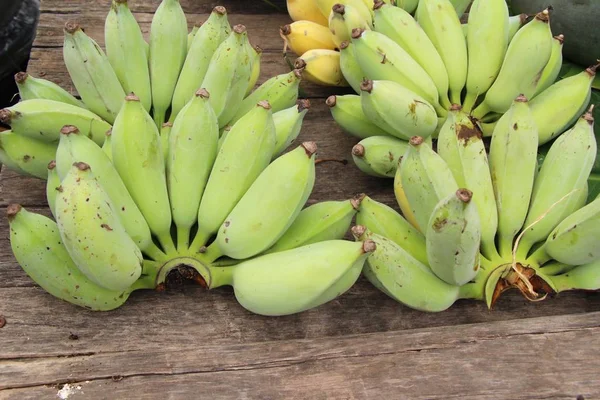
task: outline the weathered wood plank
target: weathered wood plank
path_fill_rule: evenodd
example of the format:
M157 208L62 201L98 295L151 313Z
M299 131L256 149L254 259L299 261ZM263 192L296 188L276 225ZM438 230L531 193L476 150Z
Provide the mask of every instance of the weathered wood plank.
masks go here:
M3 361L0 388L30 387L24 390L5 391L7 397L32 398L57 391L47 385L71 382L81 386L81 393L88 397L105 398L107 391L111 398L148 398L158 390L168 390L173 398L192 398L200 391L210 399L242 398L406 398L429 399L458 398L508 398L515 399L574 398L579 395L592 399L600 393L600 381L597 377L597 359L600 355L600 312L582 315L530 319L525 322L517 321L435 328L405 332L380 333L314 340L294 340L236 345L213 344L198 337L192 342L173 342L162 349L108 354L84 354L67 357Z

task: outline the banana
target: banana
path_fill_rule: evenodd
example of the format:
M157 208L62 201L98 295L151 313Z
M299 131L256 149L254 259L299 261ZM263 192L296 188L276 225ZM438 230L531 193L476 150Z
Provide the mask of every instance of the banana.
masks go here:
M335 46L339 48L343 41L350 41L353 29L370 30L372 25L371 14L368 15L368 19L357 9L353 5L336 3L333 7L329 19L329 26Z
M422 137L415 136L409 140L410 146L400 163L396 176L394 181L400 181L413 215L421 232L425 232L428 225L429 219L438 202L458 190L458 186L447 164L438 154L434 152L429 144L425 143Z
M564 35L561 34L554 37L551 54L550 58L540 77L534 97L541 93L553 84L556 80L560 72L562 66L563 60L562 52L564 40Z
M431 136L436 129L438 121L435 109L422 97L404 87L400 84L392 81L377 81L365 80L361 85L361 103L364 114L375 124L397 138L407 140L414 136L421 136L425 138Z
M492 136L489 157L489 165L496 201L498 216L497 243L500 255L505 259L512 260L513 240L522 227L526 217L530 202L537 166L538 131L532 116L529 104L524 96L519 96L513 102L512 106L497 124Z
M297 102L299 84L302 76L301 71L297 70L292 71L272 77L261 85L252 93L242 101L234 117L227 123L232 126L247 113L254 108L259 101L268 101L273 113L292 107Z
M304 118L310 107L310 100L299 100L295 106L280 111L273 114L273 119L275 127L276 138L273 158L278 156L294 142L300 133Z
M366 196L361 202L356 219L357 225L365 226L370 231L391 240L404 249L413 257L424 265L428 265L425 237L422 233L415 229L412 225L393 209Z
M165 162L165 166L166 168L168 158L169 146L169 140L171 132L173 127L173 123L169 122L167 122L162 125L159 135L160 134L161 147L163 154Z
M376 250L369 256L362 272L368 280L391 298L413 309L430 312L439 312L445 310L461 297L460 287L448 284L434 275L430 268L410 255L403 247L387 238L373 233L361 226L355 226L352 231L362 240L372 240L375 244Z
M468 66L467 47L459 18L452 4L449 0L420 0L416 13L416 20L423 29L432 42L444 62L448 74L450 98L451 102L455 104L461 104L461 93L466 83Z
M362 140L352 148L352 156L356 165L360 170L369 175L384 178L394 178L395 176L399 161L404 155L408 148L408 143L403 140L387 136L374 136Z
M0 132L0 161L1 163L18 172L22 171L29 175L42 179L47 179L47 167L49 162L55 158L56 144L35 140L30 137L21 135L9 130Z
M390 80L417 94L439 110L439 99L438 90L433 81L422 67L401 47L391 39L379 32L356 29L352 34L352 41L355 54L361 69L369 80Z
M187 54L187 23L185 15L178 0L162 0L153 17L150 30L150 48L149 65L152 96L153 115L156 126L160 129L165 120L167 110L171 104L176 85ZM191 98L196 86L189 94L189 98L183 100L184 104Z
M457 192L441 200L436 206L430 218L425 235L426 241L427 259L432 270L440 279L452 285L462 286L475 278L479 270L479 251L481 235L480 217L476 206L471 200L474 193L466 189L459 189ZM487 214L481 217L486 218Z
M315 142L305 142L294 150L276 159L262 172L229 214L219 229L216 239L207 249L208 259L212 261L217 258L212 254L225 255L234 259L244 259L257 255L272 246L287 230L301 211L309 196L314 185L315 173L314 157L317 149Z
M245 97L249 96L253 90L260 76L261 70L262 49L258 46L253 46L253 50L252 69L251 74L245 94Z
M159 133L154 122L135 95L128 95L125 99L125 104L118 115L112 130L112 157L114 166L133 199L144 217L152 233L156 236L166 253L174 251L170 230L172 221L165 174L164 154L161 147Z
M36 78L25 72L20 72L15 75L15 79L21 100L44 99L57 101L69 104L78 107L85 108L84 104L54 82L40 78Z
M112 124L122 105L125 93L114 70L105 54L95 41L85 34L79 25L68 21L64 28L64 35L63 56L66 67L76 89L88 109ZM68 121L62 121L63 125Z
M595 261L587 264L577 266L571 270L562 274L551 277L551 280L556 287L558 293L571 290L596 290L600 289L600 260Z
M208 70L213 55L219 46L230 34L231 29L228 21L226 9L221 6L217 6L212 11L209 17L198 30L191 44L183 65L173 93L171 115L169 119L172 122L183 107L194 97L194 93L199 89Z
M180 251L189 247L190 231L197 220L200 203L206 182L217 154L217 145L219 134L217 118L209 103L209 93L203 89L196 91L195 97L179 112L169 136L169 141L167 163L167 183L172 215L177 228L177 247Z
M584 111L590 101L592 84L596 74L596 66L587 69L578 74L561 80L555 83L534 98L531 102L531 111L535 122L539 130L539 144L541 145L548 142L563 132L567 128L571 126Z
M252 71L252 60L249 53L246 49L249 44L245 25L236 25L227 39L221 43L211 58L210 65L203 80L202 85L211 95L209 101L219 121L219 128L223 127L235 117L242 103Z
M326 86L349 86L341 71L340 64L340 53L336 51L325 49L314 49L306 52L297 59L294 64L294 68L300 69L303 78L311 82Z
M110 129L106 132L105 136L105 140L101 148L102 150L111 162L112 162L112 139L111 141L112 135L112 129Z
M343 41L340 45L340 68L343 75L346 80L356 93L360 93L360 84L365 78L357 59L351 42L347 41Z
M578 200L577 191L581 191L587 181L596 157L597 147L593 129L594 120L591 113L594 107L580 118L573 128L562 135L553 143L544 161L534 184L531 203L524 225L528 227L520 240L519 252L521 255L526 254L533 244L546 239L555 227L566 217L573 212ZM536 225L530 227L535 221Z
M286 0L287 10L290 16L293 21L298 21L307 20L321 25L327 28L328 24L327 18L323 15L319 9L315 0Z
M473 6L470 4L474 1L472 0L450 0L459 18L463 15L466 9L471 5L471 10L473 10Z
M495 245L495 238L498 225L498 213L492 180L485 147L481 133L466 113L458 109L451 109L450 114L438 137L437 148L438 153L446 162L454 177L459 187L466 187L474 193L473 202L480 216L479 228L483 255L490 259L497 258L497 251Z
M374 30L383 34L391 39L406 51L425 71L431 78L437 89L439 96L439 100L442 106L449 108L450 104L448 93L449 84L448 75L444 62L430 39L420 26L409 13L402 8L387 4L380 0L376 0L375 5Z
M49 208L53 216L57 215L55 212L56 198L61 182L58 174L56 168L56 164L55 160L51 160L48 165L48 172L46 186L46 196Z
M112 127L91 111L66 103L44 99L32 99L19 102L11 107L0 110L0 121L11 126L11 130L17 134L48 142L54 142L60 139L60 129L66 124L81 126L81 132L92 139L99 145L103 143L105 138L105 132Z
M509 34L508 32L509 39L509 43L510 43L520 28L524 26L527 22L528 18L528 14L518 14L520 15L510 16L509 19Z
M469 13L469 27L467 36L468 70L466 84L467 93L463 105L464 112L469 112L475 104L479 96L485 94L492 85L500 72L509 42L509 11L505 0L474 0Z
M416 11L419 4L419 0L396 0L396 6L401 8L405 10L407 12L411 14L412 14Z
M328 302L345 292L356 282L367 257L376 249L372 241L360 243L338 240L332 240L313 244L290 250L261 256L234 266L232 283L237 301L245 308L254 313L271 316L289 315L313 308Z
M265 254L279 252L296 248L319 242L331 240L341 240L346 234L362 200L362 196L360 195L352 199L344 201L328 201L317 203L302 210L294 221L277 242L266 251Z
M123 291L130 287L141 275L142 253L128 235L117 217L115 207L105 191L94 177L89 165L79 162L73 165L61 183L61 188L56 199L56 221L64 246L78 269L93 282L111 291Z
M81 161L85 162L93 172L94 178L102 187L110 199L114 209L114 214L118 217L126 232L142 251L152 244L151 232L144 218L112 163L100 147L79 132L78 128L71 126L66 126L61 129L61 138L56 153L56 172L61 182L66 178L74 163Z
M595 261L600 258L600 250L598 246L598 237L600 237L600 198L597 199L565 218L552 232L548 237L544 246L546 252L555 260L561 263L572 265L576 265L587 264Z
M521 93L528 98L532 98L537 88L539 78L550 58L552 50L552 35L550 30L548 9L536 15L535 19L519 30L509 45L500 71L495 81L486 94L483 102L473 110L473 116L479 120L492 111L502 113L507 111L515 98Z
M111 8L105 20L105 39L106 55L123 88L126 93L135 93L139 98L146 111L150 111L152 100L148 62L144 39L138 23L129 8L127 0L112 0Z
M280 35L284 40L284 48L289 47L295 54L300 55L312 49L326 49L335 50L337 46L333 39L333 35L327 27L311 21L305 20L300 20L280 27Z
M333 7L337 4L343 3L345 5L349 5L357 10L362 16L362 18L371 21L372 17L371 16L370 6L367 6L363 0L342 0L344 1L336 0L315 0L323 16L329 17Z
M197 21L192 28L192 30L188 33L187 40L187 51L189 52L191 45L196 34L200 27L201 27L203 22L201 21Z
M112 310L122 305L129 296L131 289L126 289L122 291L112 291L99 286L86 277L76 266L73 262L64 246L56 223L43 215L32 213L16 204L12 204L7 209L7 214L10 225L10 242L15 257L28 276L50 294L67 302L93 310Z
M373 136L391 136L386 131L376 125L364 114L361 103L361 97L357 95L333 95L327 98L326 104L329 108L335 122L347 133L358 138L362 139Z
M270 105L266 102L259 102L257 106L238 121L227 134L219 150L204 191L198 213L198 230L189 251L195 252L199 251L219 228L248 189L267 166L271 160L275 146L276 135Z

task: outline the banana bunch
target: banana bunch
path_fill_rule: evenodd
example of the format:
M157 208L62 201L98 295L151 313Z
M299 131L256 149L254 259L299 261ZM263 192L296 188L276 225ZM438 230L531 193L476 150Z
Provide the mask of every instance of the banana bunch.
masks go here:
M46 193L52 218L30 212L16 203L7 208L11 246L17 261L34 281L55 297L94 310L112 310L122 305L134 290L162 288L176 277L192 279L208 288L231 285L240 304L252 312L265 315L282 315L300 312L324 304L348 290L358 278L367 256L375 250L374 242L343 241L363 197L318 203L304 208L315 183L316 143L307 141L286 152L299 135L310 102L297 99L301 71L297 70L271 78L253 91L260 69L260 53L249 44L245 26L230 27L224 7L216 7L206 22L188 34L185 17L177 0L163 0L154 16L148 45L124 0L114 0L106 20L106 53L74 23L65 26L65 62L82 101L51 82L22 73L17 76L22 102L1 112L2 119L12 127L0 137L1 158L9 167L47 180Z

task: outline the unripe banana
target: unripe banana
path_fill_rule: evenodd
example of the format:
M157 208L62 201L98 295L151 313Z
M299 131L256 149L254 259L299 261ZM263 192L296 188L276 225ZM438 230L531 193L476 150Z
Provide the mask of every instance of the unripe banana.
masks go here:
M188 34L187 39L187 51L189 52L190 49L194 38L197 32L202 25L202 21L198 21L200 22L195 23L191 30Z
M472 0L450 0L459 18L463 15L465 11L472 2Z
M275 128L270 107L268 102L261 102L238 121L227 134L219 150L203 194L198 213L198 231L190 248L192 252L197 252L219 228L244 194L270 162L273 154L276 139Z
M325 17L329 17L332 10L333 6L339 3L343 3L345 5L349 5L353 7L362 15L363 19L371 20L371 13L369 9L371 8L364 3L363 0L342 0L344 1L336 0L316 0L317 5L321 12Z
M300 312L326 303L345 292L357 281L366 258L376 249L372 241L360 243L337 240L317 243L286 251L266 255L244 262L233 267L233 285L237 301L245 308L254 313L271 316L287 315Z
M0 121L11 126L11 130L17 134L48 142L56 142L60 137L60 129L66 124L81 126L81 132L92 139L99 145L103 143L105 138L105 132L111 127L97 115L85 109L69 104L51 100L41 99L33 99L20 102L11 107L0 110Z
M286 231L301 211L309 196L314 185L315 173L314 157L317 149L315 142L306 142L294 150L276 159L262 172L229 214L219 229L216 239L207 249L207 253L216 252L234 259L243 259L251 257L260 253L272 246Z
M194 97L194 93L199 89L208 70L213 55L219 46L229 35L231 30L227 16L226 9L221 6L217 6L212 11L209 17L198 30L191 44L183 65L173 93L172 105L170 121L173 121L182 108Z
M271 109L273 113L292 107L297 102L299 84L301 80L302 74L300 70L293 70L288 73L281 74L273 77L266 81L247 97L242 101L234 117L228 122L229 126L234 124L247 113L254 108L259 101L267 101L270 105Z
M295 106L280 111L273 114L273 119L275 127L276 137L273 159L278 156L294 142L300 133L304 118L310 107L310 100L299 100Z
M145 110L136 95L127 95L124 105L116 119L112 132L112 151L113 163L122 180L145 219L151 231L159 240L165 252L169 252L174 250L170 233L171 223L171 214L165 174L164 154L161 147L158 129L150 116Z
M537 166L538 131L535 123L532 118L529 104L524 96L519 96L513 103L511 107L496 125L492 138L489 156L489 165L498 213L498 227L497 234L498 248L500 255L506 259L512 260L513 240L522 227L526 217L530 202Z
M466 83L468 63L467 50L467 46L459 18L452 4L449 0L420 0L416 13L416 20L423 29L434 45L442 59L448 73L450 97L451 102L455 104L461 104L461 93Z
M162 125L159 133L160 137L161 147L163 154L165 162L165 166L166 168L168 158L169 146L169 140L170 136L173 126L173 122L167 122Z
M10 168L18 172L24 172L28 175L34 176L41 179L47 179L47 167L49 162L54 159L56 148L56 144L35 140L30 137L21 135L9 130L0 132L0 162Z
M342 41L350 41L353 29L370 30L372 25L371 15L369 14L368 19L363 16L360 11L356 9L353 5L337 3L333 7L329 19L329 27L335 43L336 47L340 48Z
M376 125L364 114L361 103L361 97L357 95L333 95L327 98L326 103L329 108L334 120L346 133L361 139L373 136L392 136L384 130Z
M152 242L149 227L114 166L100 147L79 132L78 128L71 126L65 126L61 131L61 138L56 153L56 171L61 181L66 178L74 163L81 161L85 162L91 168L95 179L104 189L114 207L114 213L119 219L125 230L141 250L145 250Z
M314 49L308 51L300 56L294 63L294 68L301 69L302 77L311 82L326 86L349 86L342 73L340 67L340 53L336 51L324 49Z
M249 81L247 87L245 95L246 96L250 95L254 88L260 76L261 70L262 49L258 46L253 46L252 59L252 69Z
M196 91L195 97L183 108L176 118L169 136L169 140L167 164L167 184L173 220L177 228L177 250L187 250L189 244L191 227L196 223L200 204L205 185L217 154L217 145L219 134L217 118L209 103L209 93L203 89Z
M341 71L345 79L354 90L355 92L360 93L360 84L365 78L364 74L361 69L355 54L352 43L348 41L343 41L340 45L340 65Z
M403 140L387 136L374 136L362 140L352 148L352 156L356 165L360 170L369 175L384 178L394 178L400 160L404 155L408 148L408 143Z
M76 89L88 109L112 124L121 107L125 93L114 70L105 54L95 41L86 35L77 23L67 22L64 28L64 35L63 56L66 67ZM63 125L70 121L62 120Z
M395 179L400 180L409 205L421 232L426 231L430 217L438 202L458 190L458 186L447 164L438 154L434 152L429 144L425 143L421 137L416 136L409 140L410 146L400 163Z
M152 100L148 62L144 39L138 23L128 7L127 0L113 0L105 22L105 44L107 57L123 88L126 93L135 93L139 98L146 111L150 111Z
M423 98L437 109L440 108L438 90L433 81L422 67L401 47L388 37L381 33L356 29L352 35L354 51L360 67L367 78L371 80L386 80L393 81Z
M61 238L71 258L81 272L98 285L113 291L123 291L130 287L141 275L142 254L132 239L128 236L117 215L115 207L106 192L93 176L89 166L80 162L74 164L62 181L60 190L56 200L56 216Z
M587 264L577 266L571 270L562 274L551 277L551 279L557 290L557 292L562 292L572 290L596 290L600 289L600 260L595 261Z
M538 95L532 100L530 105L532 114L535 122L539 130L539 144L541 145L548 142L563 132L566 128L571 126L584 111L589 103L591 95L591 89L596 73L596 66L587 69L576 75L560 80Z
M105 136L105 140L101 148L102 150L111 162L112 162L112 129L110 129L106 132Z
M427 259L432 270L439 278L452 285L462 286L472 280L479 271L479 251L481 235L480 217L476 206L471 200L474 193L466 189L460 189L455 193L441 200L436 206L427 225L426 236ZM487 214L481 218L488 218Z
M396 6L401 8L408 12L408 13L413 14L416 10L418 6L419 2L419 0L396 0Z
M487 93L484 100L472 113L475 118L480 119L491 111L502 113L507 111L515 98L521 93L528 98L532 98L537 88L539 78L550 58L552 50L552 35L550 30L548 9L536 15L535 19L519 30L509 45L500 71L497 78Z
M425 265L428 265L425 238L423 234L416 229L396 211L384 204L376 201L367 196L362 201L356 219L357 225L362 225L369 229L371 232L382 236L393 241L404 249L414 258Z
M521 14L509 17L509 31L508 35L509 39L509 43L510 43L520 28L524 26L527 22L528 18L528 14Z
M300 20L287 25L280 26L280 36L284 38L285 46L290 48L295 54L300 55L312 49L325 49L336 50L336 45L333 40L333 35L327 27L311 21L305 20Z
M48 173L46 185L46 196L49 208L53 216L55 216L55 212L56 198L61 182L56 169L56 162L53 160L48 163Z
M444 311L460 298L460 290L458 286L450 285L437 277L428 266L420 262L413 257L400 245L382 236L370 232L361 226L353 227L353 233L362 240L371 240L376 244L376 249L368 258L363 270L363 274L371 283L393 299L411 308L422 311L433 312Z
M287 10L292 20L295 21L308 20L319 24L327 28L328 23L327 18L321 12L315 0L287 0Z
M187 23L185 15L178 0L162 0L153 17L150 32L150 50L149 65L152 94L153 115L156 126L160 128L165 121L165 114L171 104L174 92L187 52ZM191 90L190 96L197 87ZM184 104L190 99L184 99Z
M361 103L364 114L379 127L394 136L406 140L413 136L421 136L425 138L431 136L436 129L438 121L435 109L422 97L404 87L400 84L392 81L377 81L365 80L361 85Z
M302 210L281 238L270 248L264 253L274 253L296 248L319 242L330 240L342 240L349 228L353 218L362 200L362 196L358 196L352 199L344 201L329 201L317 203Z
M403 217L413 226L418 230L419 228L416 218L412 211L411 207L406 196L402 182L400 168L397 168L396 173L394 180L394 194L397 202L399 206Z
M45 216L29 212L17 204L12 204L7 209L7 214L10 225L10 239L12 250L18 262L30 278L52 295L73 304L93 310L112 310L122 305L129 296L131 289L126 289L122 291L112 291L99 286L86 277L74 264L63 244L56 223Z
M463 108L467 113L473 108L479 96L485 94L492 85L500 72L509 42L509 11L505 0L474 0L469 13L469 27L467 36L468 68L466 86L467 92Z
M427 35L410 14L400 7L396 7L390 4L386 4L379 0L375 2L375 7L374 29L390 38L406 51L427 73L431 78L435 85L438 91L440 103L445 107L449 108L450 104L448 96L448 73L441 57L434 45Z
M556 81L561 69L563 61L563 56L562 52L564 40L564 36L562 34L554 37L551 54L550 58L540 77L534 96L536 96L548 88Z
M79 107L85 108L85 105L61 87L55 83L41 78L36 78L25 72L20 72L15 75L15 81L19 91L20 100L44 99L57 101L73 105Z

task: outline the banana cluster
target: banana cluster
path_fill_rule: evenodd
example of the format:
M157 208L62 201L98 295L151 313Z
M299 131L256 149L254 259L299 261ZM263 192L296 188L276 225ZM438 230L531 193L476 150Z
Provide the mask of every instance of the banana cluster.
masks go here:
M299 133L310 102L297 99L301 71L297 70L271 78L253 91L260 69L260 52L250 45L244 25L230 27L224 7L216 7L206 22L188 34L186 20L178 0L163 0L153 17L149 45L145 42L138 25L124 0L114 0L105 22L106 53L75 23L65 25L64 59L81 101L51 82L22 73L17 76L22 102L0 112L1 119L11 125L11 131L1 134L0 159L12 168L47 180L47 200L54 219L30 212L15 203L7 208L11 246L16 259L28 275L49 293L68 302L94 310L111 310L122 305L133 290L163 288L172 273L192 279L209 288L231 285L240 304L250 311L265 315L291 314L324 304L348 290L357 280L367 256L375 250L374 242L342 241L362 200L362 196L344 201L327 201L304 208L315 183L316 144L308 141L285 153Z

